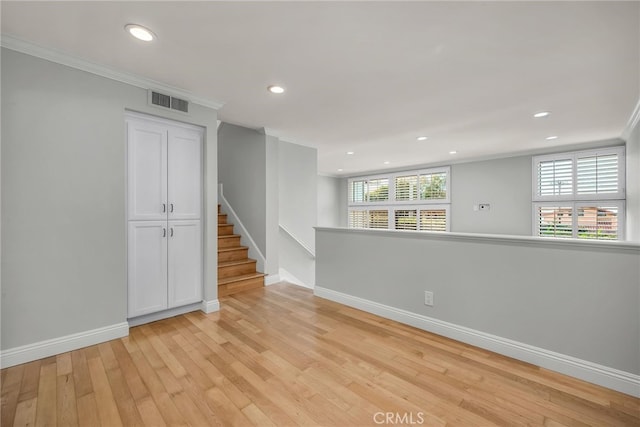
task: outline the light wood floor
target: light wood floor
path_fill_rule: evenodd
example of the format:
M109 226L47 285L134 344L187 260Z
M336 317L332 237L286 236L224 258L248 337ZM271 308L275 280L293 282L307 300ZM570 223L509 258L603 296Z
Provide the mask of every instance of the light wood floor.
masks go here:
M493 425L514 426L534 425L555 426L640 426L640 400L390 321L316 297L308 290L283 283L270 287L221 298L222 311L208 315L197 312L130 329L129 337L3 370L1 426L46 425L111 426L216 425L241 425L274 426L296 425L355 426L360 425L489 426Z

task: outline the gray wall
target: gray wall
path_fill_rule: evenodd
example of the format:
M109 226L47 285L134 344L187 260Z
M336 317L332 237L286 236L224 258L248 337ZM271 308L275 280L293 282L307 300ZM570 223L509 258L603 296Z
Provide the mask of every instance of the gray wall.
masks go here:
M266 150L265 135L254 130L222 122L218 130L218 181L223 184L223 194L242 222L263 255L266 253L266 226L265 222L266 210Z
M205 160L205 218L216 211L217 187L216 111L196 105L191 105L191 113L187 116L147 106L147 92L142 89L2 48L2 122L2 256L1 263L2 285L2 350L125 322L127 315L125 182L125 136L124 113L128 109L200 125L206 127ZM205 300L217 299L217 222L205 220Z
M627 176L626 183L626 212L627 240L640 242L640 120L636 125L626 143L626 172Z
M343 178L325 176L319 175L317 178L318 204L318 212L317 216L318 226L325 227L347 227L347 181Z
M316 236L316 285L321 287L513 340L635 374L640 374L640 246L619 248L624 245L572 244L524 237L522 242L497 238L489 239L451 234L441 235L407 232L335 229L318 229ZM434 291L435 304L432 308L423 304L425 290Z
M279 208L280 218L280 223L284 226L299 240L312 249L315 244L315 237L314 228L317 223L317 149L281 141L279 148L279 196L280 204Z
M531 156L522 156L493 160L458 164L452 165L451 176L451 232L469 232L489 234L531 235L532 229L532 165ZM474 211L473 206L480 203L490 203L490 211Z
M298 240L313 251L315 247L315 235L314 228L317 223L317 207L318 203L317 188L317 149L281 141L279 145L279 224L292 234L290 236L281 229L279 244L280 251L279 256L280 267L293 274L298 279L308 286L313 286L315 282L314 260L292 237Z

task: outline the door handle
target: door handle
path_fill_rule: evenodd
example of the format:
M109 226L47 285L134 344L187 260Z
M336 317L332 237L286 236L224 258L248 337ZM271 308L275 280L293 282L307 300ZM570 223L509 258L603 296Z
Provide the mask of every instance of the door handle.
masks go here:
M173 237L174 233L174 231L173 226L170 230L170 237Z
M166 228L163 228L163 236L162 236L163 238L166 237L167 233L165 232L167 231Z
M170 212L173 213L174 209L174 205L172 202L170 205Z
M166 211L166 204L164 203L162 203L162 212L165 213Z

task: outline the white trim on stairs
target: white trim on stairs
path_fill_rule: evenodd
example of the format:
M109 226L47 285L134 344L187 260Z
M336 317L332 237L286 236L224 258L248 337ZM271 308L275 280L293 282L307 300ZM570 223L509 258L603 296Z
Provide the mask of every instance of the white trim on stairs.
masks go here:
M5 368L59 354L85 347L124 337L129 334L129 325L126 321L117 324L51 339L5 350L0 353L0 367Z
M280 229L281 229L295 242L302 248L306 251L308 255L315 259L315 252L311 249L303 242L298 238L287 228L281 224L279 224Z
M548 369L631 395L640 398L640 375L633 374L573 357L526 344L411 312L318 286L314 290L314 295L409 325L472 345L492 351Z
M266 261L265 257L261 252L249 233L240 220L238 216L224 196L223 191L223 184L219 182L218 200L224 212L231 218L231 222L233 225L238 227L238 233L241 237L242 241L246 242L249 249L249 258L255 259L257 262L257 270L264 272L265 270Z

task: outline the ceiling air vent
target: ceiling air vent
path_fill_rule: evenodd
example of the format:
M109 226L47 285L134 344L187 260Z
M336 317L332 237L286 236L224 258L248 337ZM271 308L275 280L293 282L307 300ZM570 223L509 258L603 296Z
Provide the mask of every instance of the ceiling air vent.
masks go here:
M173 97L171 99L171 107L172 109L181 111L187 113L188 111L188 105L189 105L188 101Z
M189 101L181 99L164 94L151 90L149 90L149 103L152 105L164 108L180 111L188 114Z

